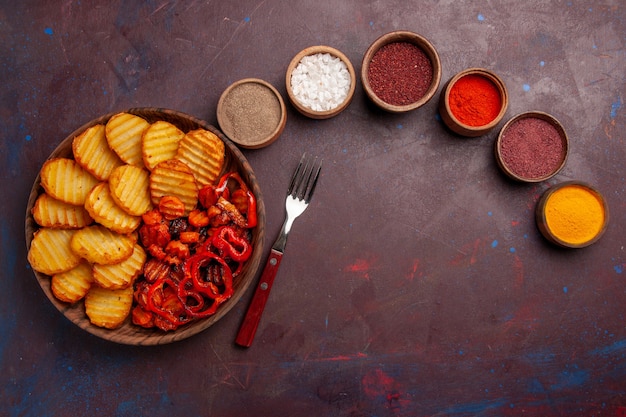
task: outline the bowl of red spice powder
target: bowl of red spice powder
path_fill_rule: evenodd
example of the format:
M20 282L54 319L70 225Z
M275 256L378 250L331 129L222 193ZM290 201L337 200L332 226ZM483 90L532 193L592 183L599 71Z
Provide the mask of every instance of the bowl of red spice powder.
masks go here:
M383 110L394 113L400 113L414 110L424 105L436 94L441 78L441 65L438 53L432 44L425 38L415 33L408 31L394 31L381 36L373 42L364 54L361 70L361 79L364 90L371 101Z
M538 111L531 111L516 115L503 126L495 143L495 156L499 167L508 177L521 182L535 183L547 180L557 174L564 167L569 151L569 142L568 137L562 125L552 116L546 113Z
M440 98L439 109L442 120L450 130L462 136L473 137L484 135L494 128L502 119L508 107L508 93L504 82L492 71L481 68L470 68L460 72L450 79L442 91Z

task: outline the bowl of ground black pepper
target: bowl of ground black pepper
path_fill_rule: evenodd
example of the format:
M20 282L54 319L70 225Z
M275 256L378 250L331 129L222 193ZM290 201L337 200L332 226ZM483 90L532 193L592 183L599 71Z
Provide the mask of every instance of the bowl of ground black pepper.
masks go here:
M290 102L301 114L314 119L327 119L335 116L342 112L351 102L356 86L356 80L354 68L347 56L337 49L323 45L307 47L295 55L288 66L286 74L286 88Z
M460 72L450 79L442 91L440 98L439 107L440 116L447 127L457 134L468 137L475 137L483 135L492 130L503 118L508 107L508 93L505 85L501 78L491 71L483 68L470 68Z
M286 122L286 108L280 93L268 82L254 78L246 78L232 84L223 92L218 102L217 111L218 124L225 135L240 147L251 149L261 148L274 142L280 135L284 129Z
M517 181L531 183L535 183L547 180L557 174L564 167L569 151L569 142L568 137L562 125L552 116L546 113L538 111L531 111L516 115L503 126L495 143L495 155L498 165L507 176Z
M361 74L361 80L364 90L371 101L381 109L394 113L401 113L414 110L424 105L436 94L441 78L441 65L438 53L432 44L425 37L409 31L394 31L381 36L372 43L365 53L362 61Z

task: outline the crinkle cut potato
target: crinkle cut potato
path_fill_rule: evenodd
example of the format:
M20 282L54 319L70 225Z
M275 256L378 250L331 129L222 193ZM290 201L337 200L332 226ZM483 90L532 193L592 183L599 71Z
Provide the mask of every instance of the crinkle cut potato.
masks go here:
M265 236L265 208L260 188L251 166L237 147L217 129L204 121L173 110L154 108L135 108L105 115L84 124L68 135L49 156L48 160L34 182L27 206L25 222L25 233L29 259L37 268L33 272L45 295L64 316L85 331L111 342L133 345L153 345L171 343L195 335L211 326L231 310L252 282L260 263ZM236 170L256 197L258 224L252 231L253 252L233 286L234 295L221 305L215 314L170 332L133 325L128 315L128 282L137 279L137 267L144 263L145 251L137 251L138 243L137 233L118 233L104 227L84 207L93 189L103 182L109 186L107 191L102 185L88 205L96 217L105 223L113 202L131 218L154 206L150 192L150 183L139 170L150 172L160 163L167 159L185 160L198 167L206 160L206 152L188 141L180 155L176 153L174 144L182 142L186 134L201 129L211 132L201 139L225 150L220 172L216 172L216 161L208 161L200 183L210 181L211 177ZM121 242L120 250L111 249L96 255L91 252L94 238ZM102 126L114 133L107 144L114 154L102 147ZM47 234L53 229L51 244L37 243L36 235ZM157 193L171 187L166 178L153 186ZM143 196L129 195L127 189L137 185L146 191ZM78 150L83 166L75 160L73 146ZM160 143L167 145L164 153L154 152ZM150 145L143 149L141 140L147 134ZM120 126L129 125L132 131L126 134ZM182 190L182 196L186 198L190 187ZM63 181L68 177L74 177L69 185ZM82 256L73 256L72 246ZM97 154L102 157L94 162L91 158ZM125 231L126 225L121 225L119 231ZM98 288L89 296L91 287ZM157 128L148 128L159 121ZM40 202L35 210L35 204L42 195ZM117 170L115 177L111 182L111 175ZM87 302L91 319L85 308ZM38 224L34 215L44 224Z

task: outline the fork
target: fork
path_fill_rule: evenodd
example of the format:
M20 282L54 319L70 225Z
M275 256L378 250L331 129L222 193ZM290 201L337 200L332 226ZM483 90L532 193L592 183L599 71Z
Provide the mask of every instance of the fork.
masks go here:
M286 216L278 237L273 245L254 294L235 341L239 345L245 347L251 346L259 324L275 278L283 256L288 236L294 221L298 217L305 211L313 195L321 169L322 161L317 158L307 157L305 152L302 156L289 185L285 202Z

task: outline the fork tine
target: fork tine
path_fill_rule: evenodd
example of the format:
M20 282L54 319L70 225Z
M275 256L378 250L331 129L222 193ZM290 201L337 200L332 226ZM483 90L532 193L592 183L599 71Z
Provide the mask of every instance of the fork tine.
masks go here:
M313 164L312 163L311 174L307 182L307 191L304 197L304 201L308 204L312 197L315 190L316 186L321 170L323 160L320 160L316 168L315 163L318 159L316 157L315 160Z
M307 158L306 152L304 153L292 177L287 194L299 200L303 200L307 203L309 202L313 194L321 169L322 160L320 160L317 164L318 158Z
M297 167L292 176L289 187L288 188L287 195L291 195L295 190L297 192L301 179L301 172L303 168L303 164L305 160L306 154L307 153L304 153L301 158ZM298 182L298 184L295 183Z

